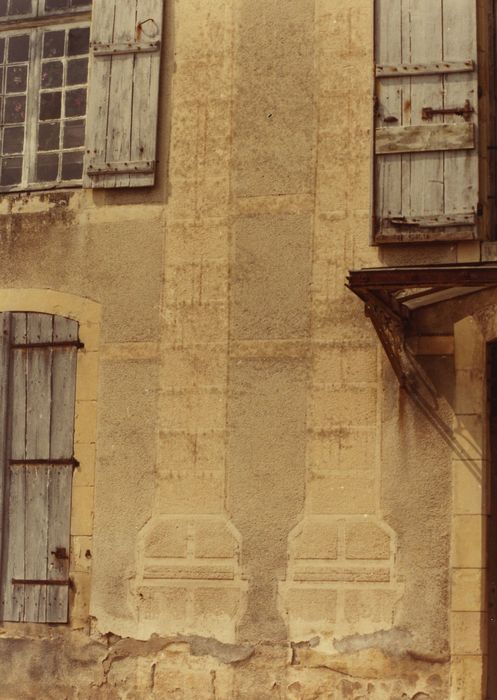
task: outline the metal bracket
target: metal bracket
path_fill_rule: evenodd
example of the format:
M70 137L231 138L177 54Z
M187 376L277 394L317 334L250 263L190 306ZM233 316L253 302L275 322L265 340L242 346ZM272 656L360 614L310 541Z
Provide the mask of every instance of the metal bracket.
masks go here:
M435 388L413 355L409 350L406 343L406 334L409 318L403 316L382 300L380 296L370 290L363 290L363 297L366 301L365 312L370 319L372 323L399 382L400 386L431 410L436 410L438 406L437 393Z
M55 580L35 579L16 579L12 578L11 581L13 585L27 585L50 586L69 586L71 582L69 579L64 580L60 580L54 579Z

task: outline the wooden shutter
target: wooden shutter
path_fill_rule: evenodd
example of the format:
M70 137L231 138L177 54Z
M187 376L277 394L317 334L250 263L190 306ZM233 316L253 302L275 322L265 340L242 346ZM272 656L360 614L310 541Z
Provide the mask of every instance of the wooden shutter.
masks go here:
M376 50L375 226L374 243L475 239L478 234L478 106L476 0L375 0Z
M71 497L72 486L76 361L78 343L78 325L75 321L47 314L27 313L2 314L4 331L0 352L2 362L1 431L3 492L2 573L2 618L7 621L43 622L60 623L67 622L68 610Z
M93 0L90 73L84 186L98 188L148 186L153 185L155 176L159 78L163 13L163 0Z

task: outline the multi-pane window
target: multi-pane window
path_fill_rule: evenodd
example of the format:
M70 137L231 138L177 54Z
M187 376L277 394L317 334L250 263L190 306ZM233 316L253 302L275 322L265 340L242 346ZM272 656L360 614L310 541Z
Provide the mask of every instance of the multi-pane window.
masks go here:
M80 15L90 9L91 3L85 0L0 0L0 23L25 17L33 20L33 26L22 30L11 28L8 23L0 34L0 191L76 185L81 183L83 172L90 26L88 20ZM54 14L61 15L57 24L52 24L49 18ZM61 22L63 16L68 22Z

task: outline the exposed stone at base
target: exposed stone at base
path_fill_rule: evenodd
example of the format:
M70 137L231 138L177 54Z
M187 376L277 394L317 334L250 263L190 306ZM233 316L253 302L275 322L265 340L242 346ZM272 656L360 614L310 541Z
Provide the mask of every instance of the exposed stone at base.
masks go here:
M144 700L148 699L191 700L449 700L448 677L449 664L447 659L423 659L409 652L397 655L375 648L362 649L350 654L329 654L319 651L319 645L262 643L256 646L223 644L214 639L196 637L152 638L147 641L124 639L111 635L89 638L83 634L52 631L51 637L0 638L0 697L4 700L80 700Z

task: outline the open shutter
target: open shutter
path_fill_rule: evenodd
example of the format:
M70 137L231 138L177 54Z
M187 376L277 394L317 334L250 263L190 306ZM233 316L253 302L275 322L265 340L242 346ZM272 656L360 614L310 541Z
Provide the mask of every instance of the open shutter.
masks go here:
M71 494L72 487L76 360L78 341L78 325L75 321L47 314L25 313L3 314L4 329L3 346L8 343L8 353L2 352L2 385L8 387L7 416L2 429L4 490L4 516L5 530L2 534L2 618L7 621L67 623L68 609Z
M479 212L477 112L478 106L476 0L375 0L376 51L375 220L374 243L405 242L475 239L478 235L477 220Z
M156 161L156 146L163 7L163 0L93 0L89 91L84 186L97 188L149 186L154 184Z

